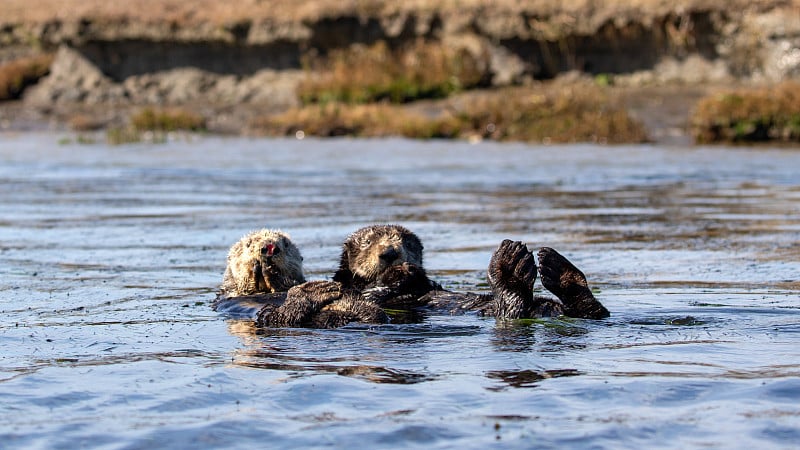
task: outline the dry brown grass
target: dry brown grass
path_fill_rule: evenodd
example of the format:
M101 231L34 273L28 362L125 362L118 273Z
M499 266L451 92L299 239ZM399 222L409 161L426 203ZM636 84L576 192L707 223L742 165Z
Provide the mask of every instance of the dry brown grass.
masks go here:
M182 130L189 131L200 131L206 129L206 121L204 117L191 111L181 108L146 108L131 116L130 121L133 128L138 131L153 131L166 132Z
M627 111L610 96L607 88L584 81L574 83L564 83L558 82L546 83L534 88L511 88L499 91L491 95L477 95L458 106L458 115L473 131L491 139L536 142L564 143L569 142L596 142L616 144L647 141L648 137L643 125L631 118Z
M19 59L0 66L0 101L19 98L26 87L35 83L42 77L49 72L50 65L53 60L53 55L49 54L43 54Z
M713 95L700 100L692 114L691 121L694 137L698 143L775 141L792 142L800 142L800 82L790 81L771 86L755 89L742 89Z
M260 118L251 124L256 131L272 135L294 135L299 131L308 136L400 136L423 139L442 137L470 138L475 137L505 141L520 141L553 143L576 142L625 143L647 141L647 135L642 125L630 118L625 110L610 100L604 88L588 83L563 84L549 83L538 87L505 89L486 93L468 95L444 105L445 112L435 117L420 113L418 109L391 104L351 105L338 103L306 106L279 115Z
M133 2L98 0L3 0L0 23L40 23L53 21L76 22L81 20L126 22L163 23L189 26L205 23L223 25L245 21L260 22L267 20L275 22L291 22L343 15L365 16L413 11L428 12L435 11L444 14L460 14L477 11L484 16L509 12L527 12L536 17L562 17L564 26L591 19L598 22L635 17L663 15L668 12L696 9L730 11L741 11L747 9L766 9L779 6L800 6L800 0L676 0L608 0L601 2L590 0L541 0L534 2L515 0L495 0L490 3L483 0L409 0L402 2L383 0L240 0L236 1L218 0L140 0Z
M111 127L106 130L106 141L111 145L118 145L137 142L160 143L166 142L172 132L179 131L197 132L206 130L206 119L202 116L189 110L177 107L165 108L147 107L130 116L128 125L123 127Z
M439 43L416 41L410 45L391 50L383 40L369 46L355 46L333 52L325 61L318 63L313 72L298 88L298 95L304 104L333 102L364 103L387 100L397 104L420 99L443 98L459 91L477 86L487 75L488 61L478 61L469 51L450 48Z
M255 119L251 125L256 132L271 135L296 135L299 131L303 135L325 137L346 135L360 137L402 136L412 138L446 138L457 137L460 132L460 122L454 118L440 119L429 119L396 105L384 104L353 105L337 103L329 103L322 105L312 105L294 109L282 114Z

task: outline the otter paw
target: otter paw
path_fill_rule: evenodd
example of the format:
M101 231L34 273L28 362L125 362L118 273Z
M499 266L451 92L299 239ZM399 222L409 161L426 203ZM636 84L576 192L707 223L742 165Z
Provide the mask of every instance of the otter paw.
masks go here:
M380 280L380 284L396 291L400 294L406 294L415 293L424 294L431 290L431 284L427 276L425 270L421 267L407 262L400 265L393 266L385 271Z
M586 278L584 274L568 260L552 248L546 247L542 247L537 254L539 261L539 270L543 286L563 301L565 298L572 298L590 292Z
M415 301L433 289L433 285L428 278L423 268L407 262L400 265L396 265L389 268L383 273L378 281L365 287L361 292L364 299L385 307L397 304L420 306Z
M565 308L564 313L571 317L598 319L608 317L610 313L594 296L589 288L585 275L567 259L552 248L544 247L537 254L539 261L539 269L543 286L558 297L562 302Z
M506 239L494 253L490 261L488 272L489 281L493 290L512 288L516 290L522 289L532 293L537 274L537 268L532 254L522 242L518 241L514 242Z
M257 318L257 325L263 327L289 327L306 326L310 324L314 315L327 305L342 297L341 287L339 283L323 281L311 281L291 288L287 293L286 301L276 309L265 308L260 311Z
M311 326L315 328L337 328L352 323L364 323L379 324L386 323L390 320L381 307L369 301L364 300L357 295L345 297L326 306L311 319Z

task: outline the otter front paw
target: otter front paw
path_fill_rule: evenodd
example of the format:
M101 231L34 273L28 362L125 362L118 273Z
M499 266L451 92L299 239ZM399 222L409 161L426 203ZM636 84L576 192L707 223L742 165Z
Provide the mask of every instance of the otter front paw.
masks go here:
M317 281L312 281L291 288L287 293L286 301L280 306L274 309L266 308L259 312L256 325L264 327L291 327L306 326L311 324L313 316L329 304L342 297L341 285L335 282Z
M361 291L364 299L378 304L385 307L409 307L422 306L417 304L416 300L432 290L433 286L422 267L407 262L389 268L384 272L379 280Z
M402 294L411 293L415 293L424 294L431 290L432 286L424 269L417 265L406 262L390 268L385 271L380 280L380 284L397 291Z
M250 292L254 293L263 292L270 292L267 287L262 274L262 265L260 261L256 260L252 262L251 275L251 288Z
M374 303L363 299L356 292L352 295L349 295L326 306L317 314L311 320L313 328L337 328L352 323L362 323L379 324L386 323L390 320L381 307Z

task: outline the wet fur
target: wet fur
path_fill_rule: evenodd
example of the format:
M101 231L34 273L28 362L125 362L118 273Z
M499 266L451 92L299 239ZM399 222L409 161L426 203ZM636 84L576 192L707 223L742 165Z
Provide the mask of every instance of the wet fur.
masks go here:
M290 287L282 304L271 301L266 302L257 315L256 324L262 327L296 327L335 328L351 322L372 323L386 323L389 319L383 309L417 310L421 308L458 313L476 311L502 319L567 316L594 319L608 317L609 313L593 296L583 273L553 249L543 248L538 252L539 263L538 268L532 254L522 242L503 241L491 258L487 274L493 294L483 295L447 291L429 279L422 265L423 246L418 237L406 228L395 225L376 225L363 228L350 235L343 245L339 267L332 281L314 281ZM557 299L533 295L533 285L539 271L544 285Z
M504 240L492 256L487 273L492 290L492 295L478 295L470 293L458 293L442 290L438 284L429 280L422 265L422 243L416 235L404 227L393 225L376 225L363 228L350 235L344 244L339 267L334 279L349 288L359 290L365 299L386 308L405 309L423 307L455 313L474 310L503 319L566 316L596 319L608 317L610 313L593 296L583 273L555 250L546 247L539 250L539 268L533 255L522 242ZM533 286L537 276L537 268L543 272L542 284L558 298L533 295ZM390 264L380 258L388 251L394 250L400 256Z
M253 294L283 292L296 285L305 282L302 266L302 257L298 249L287 234L278 230L262 229L248 234L235 243L229 250L226 269L223 279L220 295L224 297L244 296ZM266 254L267 246L271 246L272 254Z

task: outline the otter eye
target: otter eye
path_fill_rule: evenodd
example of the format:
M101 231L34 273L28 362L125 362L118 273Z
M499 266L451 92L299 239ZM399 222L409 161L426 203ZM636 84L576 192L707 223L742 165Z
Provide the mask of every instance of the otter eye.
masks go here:
M281 251L280 247L274 247L273 251L273 255L278 255Z

